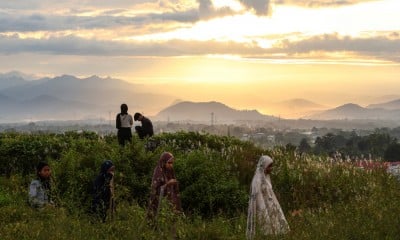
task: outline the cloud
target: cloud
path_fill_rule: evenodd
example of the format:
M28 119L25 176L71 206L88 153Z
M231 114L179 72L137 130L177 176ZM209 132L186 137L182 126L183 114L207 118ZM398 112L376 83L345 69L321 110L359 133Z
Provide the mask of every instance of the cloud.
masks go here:
M284 40L274 45L275 51L279 52L279 51L291 54L301 53L322 52L351 52L367 56L374 56L378 58L383 59L400 62L400 40L398 32L393 32L383 36L377 36L369 38L353 38L349 36L341 36L337 34L327 34L313 37L299 41Z
M139 4L147 2L156 2L158 1L138 0L115 0L111 1L107 0L87 0L83 1L79 0L57 1L51 0L13 0L11 1L0 1L0 9L21 10L29 10L52 9L67 9L65 8L73 9L78 7L81 8L127 8L132 6L136 4Z
M368 2L379 1L381 0L339 0L335 1L329 0L275 0L273 4L284 5L293 5L305 7L310 8L331 7L338 7L342 6L351 5Z
M257 15L270 15L271 3L269 0L238 0L249 10L254 10Z
M91 17L81 16L64 16L52 15L34 14L26 16L16 16L9 14L2 14L0 17L0 32L22 32L45 31L59 31L81 29L112 29L120 27L130 27L148 25L152 23L156 23L168 21L187 23L198 21L198 16L197 12L191 11L186 12L170 13L155 14L141 15L133 17L119 16L110 16L104 15Z
M370 38L352 38L348 36L340 36L336 34L329 34L313 37L299 41L282 40L277 42L272 48L261 48L256 42L246 43L240 43L232 41L225 42L212 40L208 41L202 41L176 40L143 42L135 41L131 42L89 39L82 38L71 35L59 37L53 37L46 39L20 39L18 35L8 36L0 36L0 54L34 53L60 55L116 56L179 56L198 55L221 54L239 55L245 57L255 57L260 56L274 58L279 54L280 58L284 59L288 59L298 55L305 57L310 56L315 56L316 52L323 53L327 56L331 53L343 52L344 53L349 52L361 56L367 56L373 58L400 62L400 38L397 32L389 33L384 36L377 36Z
M202 41L194 41L172 40L164 42L127 42L107 41L91 39L85 39L74 36L54 37L46 39L22 39L15 35L13 36L4 36L0 37L0 53L5 54L30 53L52 54L59 55L82 55L105 56L180 56L193 55L216 54L255 54L263 50L255 44L244 44L232 42Z
M136 14L133 16L123 16L125 10L117 8L104 11L94 16L84 16L76 15L86 11L71 9L67 14L43 13L9 12L5 11L0 14L0 32L24 32L47 31L61 31L83 29L89 30L94 29L111 29L127 27L135 28L144 27L148 28L149 25L163 23L163 25L168 25L168 23L191 24L203 20L235 14L234 11L227 7L216 9L210 0L198 0L198 8L188 8L172 6L170 2L166 2L160 1L159 3L165 11L159 13L156 11L146 13Z

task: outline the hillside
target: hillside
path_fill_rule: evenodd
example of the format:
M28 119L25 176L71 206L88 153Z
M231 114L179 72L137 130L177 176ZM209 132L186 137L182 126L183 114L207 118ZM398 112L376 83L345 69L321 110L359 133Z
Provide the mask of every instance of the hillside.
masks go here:
M388 110L381 108L365 108L353 103L348 103L350 104L345 104L338 107L305 117L305 118L310 119L328 120L337 119L375 119L373 120L380 119L400 119L400 110Z
M111 113L113 118L119 111L119 107L121 103L127 103L129 107L129 112L156 112L162 107L166 106L165 102L171 102L175 97L167 95L149 93L142 85L132 84L123 80L93 76L86 78L79 78L69 75L63 75L52 78L45 78L29 81L18 81L13 85L0 90L0 98L5 99L0 106L0 110L3 114L0 117L3 121L19 119L40 119L44 120L49 119L64 119L70 116L74 119L97 118L109 118ZM3 77L0 80L6 82Z
M325 110L328 108L328 107L303 98L293 98L295 99L290 99L288 100L270 104L269 103L268 108L272 113L273 111L276 115L280 115L286 118L288 118L295 119L306 115L310 115L318 111Z
M400 99L396 99L398 100L395 100L387 102L375 104L371 104L366 107L368 108L381 108L389 110L399 110L400 108Z
M158 113L154 118L154 119L162 121L178 121L201 122L205 122L209 123L212 121L215 123L223 123L239 121L244 121L248 120L252 121L267 120L273 120L277 118L268 115L264 115L255 110L237 110L215 101L209 102L195 102L183 101L166 108Z

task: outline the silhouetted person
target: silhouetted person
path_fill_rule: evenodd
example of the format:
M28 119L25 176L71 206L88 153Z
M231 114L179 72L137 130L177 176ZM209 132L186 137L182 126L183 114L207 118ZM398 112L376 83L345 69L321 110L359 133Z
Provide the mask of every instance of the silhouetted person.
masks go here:
M141 126L136 126L135 129L140 139L144 139L146 137L150 137L154 135L152 122L147 118L141 114L139 113L135 113L134 115L134 119L135 121L139 121L141 122Z
M93 185L93 193L92 212L99 218L104 222L105 222L109 212L112 219L115 208L114 197L114 178L115 166L111 160L107 160L102 163L100 169L100 173L96 178Z
M120 108L121 112L116 116L116 128L118 129L117 138L118 136L118 141L121 146L124 146L126 141L131 142L132 137L131 128L133 124L133 120L131 115L129 114L128 113L128 106L125 104L121 104Z

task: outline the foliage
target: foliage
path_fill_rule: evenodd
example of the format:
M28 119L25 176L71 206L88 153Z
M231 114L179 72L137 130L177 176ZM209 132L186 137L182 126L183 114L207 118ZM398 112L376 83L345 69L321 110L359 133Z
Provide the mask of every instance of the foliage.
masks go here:
M3 166L0 179L0 234L3 239L39 239L51 237L58 239L171 239L175 233L180 239L245 239L248 191L258 158L263 154L269 154L275 162L271 178L274 189L291 227L290 233L284 236L271 236L270 239L396 239L400 234L400 229L394 226L400 225L400 186L398 181L382 169L362 170L345 161L333 161L325 157L303 154L299 155L293 146L279 147L266 151L250 143L231 138L191 132L185 132L162 134L143 141L134 136L132 144L120 148L114 136L101 137L91 132L77 133L72 132L64 134L0 134L0 159ZM185 216L176 216L163 211L158 220L158 228L154 229L146 223L146 209L152 173L162 151L171 151L176 158L175 169L180 187ZM91 192L92 182L98 173L100 165L106 159L110 159L116 164L116 190L117 210L115 219L103 224L95 222L85 213L91 202ZM27 188L34 175L34 166L42 159L49 162L53 172L54 197L59 207L39 211L29 208L26 203Z
M315 141L315 145L313 149L313 152L318 155L325 154L330 156L334 155L339 152L342 157L348 156L352 158L362 158L369 157L374 159L383 158L385 153L389 146L390 146L397 142L397 139L392 137L387 133L383 133L377 130L377 131L373 133L366 136L359 136L353 132L348 136L341 134L337 134L329 133L321 137L317 137Z

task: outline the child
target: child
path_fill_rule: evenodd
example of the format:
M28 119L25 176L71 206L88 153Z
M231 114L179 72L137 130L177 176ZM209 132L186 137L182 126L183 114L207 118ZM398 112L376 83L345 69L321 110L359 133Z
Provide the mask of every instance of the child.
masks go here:
M111 213L111 218L114 211L115 206L114 205L114 175L115 167L111 160L107 160L102 163L99 175L96 178L94 182L94 193L92 206L92 210L104 223L107 216L108 209Z
M48 164L44 162L40 162L37 166L37 170L36 175L37 173L37 179L33 180L30 185L29 190L29 204L33 207L38 208L42 208L48 206L54 206L54 204L50 196L51 187L50 180L51 174L51 170Z

